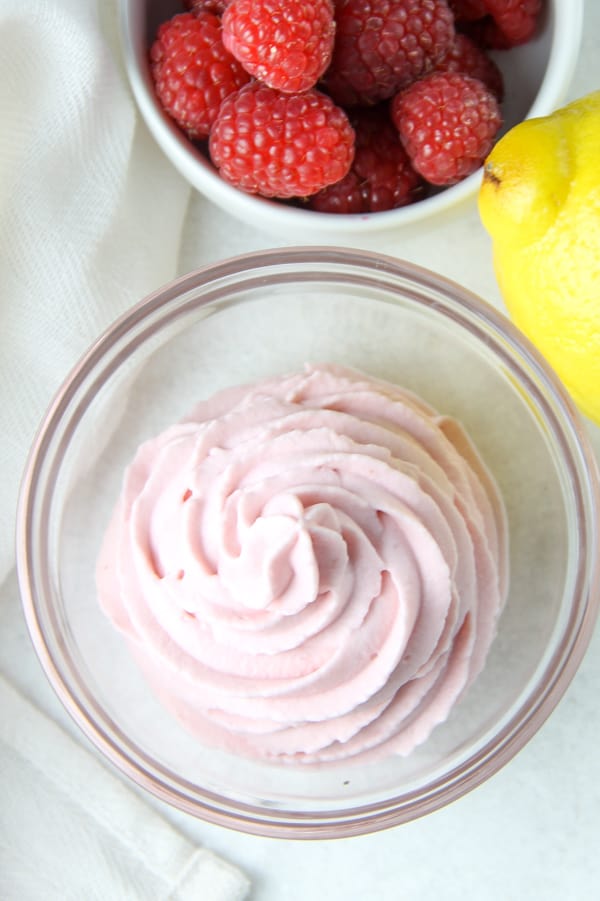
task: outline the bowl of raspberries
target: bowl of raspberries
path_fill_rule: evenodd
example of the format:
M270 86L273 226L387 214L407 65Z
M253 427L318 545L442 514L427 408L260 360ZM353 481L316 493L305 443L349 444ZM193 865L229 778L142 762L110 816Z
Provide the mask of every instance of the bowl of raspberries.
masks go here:
M426 220L476 196L484 160L500 135L524 118L548 113L561 103L573 70L581 35L583 0L200 0L122 0L121 14L124 50L130 83L144 120L165 154L197 190L239 219L285 238L348 242Z

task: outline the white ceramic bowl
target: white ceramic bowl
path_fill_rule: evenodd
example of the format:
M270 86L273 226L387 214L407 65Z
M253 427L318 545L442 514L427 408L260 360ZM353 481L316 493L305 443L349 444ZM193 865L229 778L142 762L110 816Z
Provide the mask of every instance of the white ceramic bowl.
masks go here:
M148 48L155 35L158 24L183 9L179 0L121 0L121 27L124 55L130 83L141 113L158 144L177 169L196 189L237 218L280 237L300 241L360 244L362 239L428 220L461 203L474 200L480 183L481 170L454 186L412 205L395 210L371 214L339 215L309 211L246 194L224 182L209 161L183 134L161 109L155 96L148 65ZM545 115L558 107L564 98L574 69L581 40L584 0L546 0L546 8L538 35L526 45L496 54L496 60L503 72L507 94L503 105L504 131L526 117Z

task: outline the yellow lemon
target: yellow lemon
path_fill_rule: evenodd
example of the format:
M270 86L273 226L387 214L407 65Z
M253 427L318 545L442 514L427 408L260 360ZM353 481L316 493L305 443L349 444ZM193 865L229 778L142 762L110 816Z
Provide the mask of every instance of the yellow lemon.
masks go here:
M549 361L583 412L600 425L600 90L543 117L523 121L500 139L486 161L479 196L480 218L492 238L495 273L511 318Z

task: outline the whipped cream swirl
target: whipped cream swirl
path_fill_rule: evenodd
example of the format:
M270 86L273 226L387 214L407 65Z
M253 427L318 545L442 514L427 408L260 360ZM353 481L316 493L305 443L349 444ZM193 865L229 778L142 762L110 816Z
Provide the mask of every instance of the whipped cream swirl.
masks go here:
M404 389L337 365L307 366L302 373L226 390L198 405L187 419L141 445L126 474L122 494L105 539L97 570L101 605L116 625L128 635L160 698L204 741L235 752L278 761L311 762L348 758L374 749L406 755L442 721L484 665L506 594L507 548L505 513L497 488L462 427Z

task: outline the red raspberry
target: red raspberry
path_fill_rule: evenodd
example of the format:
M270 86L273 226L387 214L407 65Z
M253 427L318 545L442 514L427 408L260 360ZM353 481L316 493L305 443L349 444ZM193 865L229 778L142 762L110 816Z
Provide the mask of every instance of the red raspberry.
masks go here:
M325 83L328 91L341 106L366 105L385 100L432 68L448 50L454 37L454 19L446 0L336 0L336 34L332 62L325 76Z
M485 15L483 18L471 21L460 22L461 32L467 34L477 45L486 50L502 50L509 49L510 45L500 31L493 18L489 15Z
M349 117L356 134L356 147L354 160L349 174L340 182L324 189L312 197L309 203L310 208L323 212L354 213L377 212L397 208L413 202L423 195L423 183L421 177L415 172L401 143L396 129L389 118L387 107L378 107L358 109Z
M344 178L334 184L324 188L309 198L308 207L314 211L333 214L355 214L364 212L364 202L361 178L351 169Z
M185 8L195 13L208 12L218 15L222 15L230 0L184 0L184 4Z
M450 7L453 12L456 21L460 22L465 21L473 21L484 17L487 13L486 0L448 0Z
M493 18L496 25L503 38L508 42L508 46L515 46L529 41L533 35L536 27L538 17L542 7L542 0L485 0L487 10Z
M150 50L151 70L158 99L165 110L192 139L207 137L223 99L249 81L249 76L240 64L224 47L221 38L221 26L219 18L209 13L184 13L175 16L159 27L157 37Z
M453 44L448 52L437 65L435 71L442 72L456 72L468 75L481 81L488 87L501 103L504 92L504 85L502 73L498 66L487 54L485 50L464 34L457 33Z
M528 42L534 35L539 17L543 4L543 0L484 0L488 14L484 18L468 23L465 29L472 38L479 44L484 47L504 50Z
M210 135L209 149L212 160L225 180L250 193L283 198L308 196L341 179L349 170L354 156L354 132L345 113L329 97L314 89L296 94L285 94L254 81L224 100Z
M495 97L481 81L458 73L447 72L429 74L394 97L391 106L391 115L414 167L429 182L436 185L448 185L456 183L476 170L482 163L489 152L502 121L499 106Z
M295 0L232 0L223 16L223 40L225 45L242 64L249 73L268 86L285 92L296 93L313 87L329 65L333 48L335 26L332 0L309 0L302 2Z

